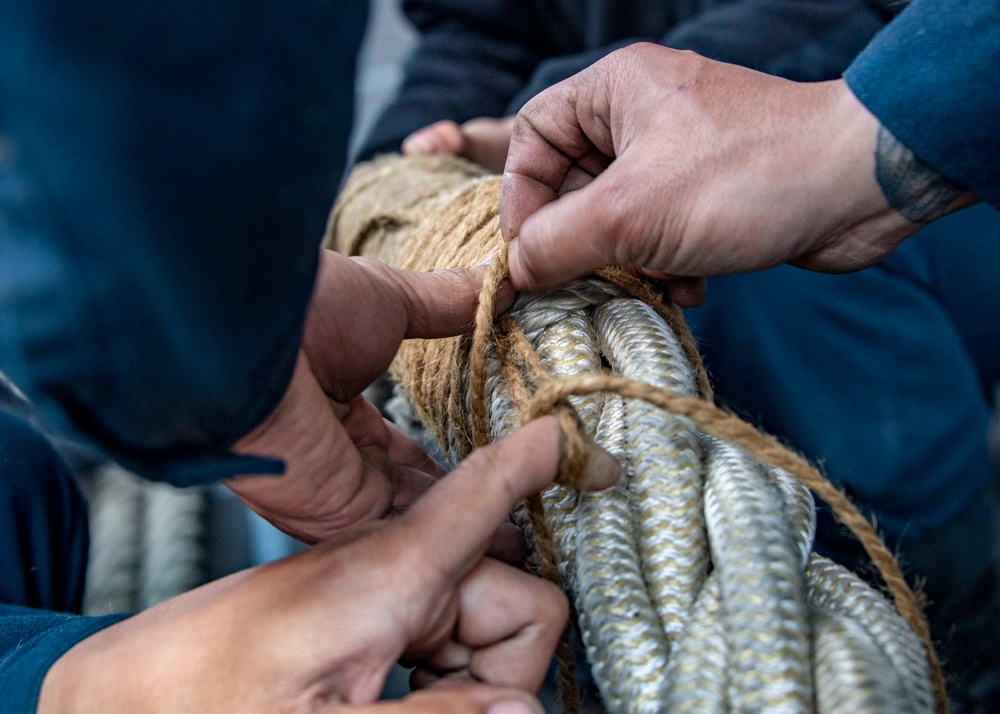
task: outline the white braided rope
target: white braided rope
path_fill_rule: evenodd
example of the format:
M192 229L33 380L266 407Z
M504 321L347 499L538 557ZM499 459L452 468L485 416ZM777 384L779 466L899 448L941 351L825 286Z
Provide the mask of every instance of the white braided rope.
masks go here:
M91 615L132 612L143 609L185 592L205 582L207 494L204 488L179 489L166 484L149 482L114 464L109 464L97 470L88 489L90 521L90 547L84 595L83 613Z
M811 493L782 470L762 465L743 450L703 434L692 423L641 402L614 397L582 397L574 403L587 430L622 463L626 473L623 483L600 493L581 495L554 486L544 496L562 572L575 597L588 658L607 708L613 714L665 712L933 712L929 670L919 640L885 599L852 574L812 553L816 514ZM687 395L695 395L695 375L674 334L653 309L595 278L543 295L522 296L511 311L548 370L557 376L609 372ZM500 438L518 425L518 412L499 377L500 365L491 353L486 391L492 437Z
M113 463L97 469L89 493L90 546L84 594L83 613L89 615L101 615L132 612L136 608L142 535L143 498L141 481L131 473Z
M207 499L203 488L180 489L165 483L145 482L143 486L144 494L144 522L142 552L139 574L138 607L145 609L196 587L203 582L207 558L205 542Z

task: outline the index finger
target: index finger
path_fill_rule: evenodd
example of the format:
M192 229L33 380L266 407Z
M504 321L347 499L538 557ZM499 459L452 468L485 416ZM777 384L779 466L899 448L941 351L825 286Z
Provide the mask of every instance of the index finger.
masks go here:
M561 433L558 422L553 416L534 420L499 442L476 450L452 472L428 490L400 519L409 539L415 542L457 580L484 554L497 528L507 517L516 502L530 494L536 493L553 482L558 469Z
M517 235L525 220L532 214L558 197L559 191L573 163L594 147L579 121L577 110L579 83L575 78L570 78L539 94L525 105L515 118L501 186L500 199L500 224L503 237L508 241Z
M420 549L420 557L436 564L439 570L452 580L461 578L484 554L498 526L504 521L516 502L552 484L557 472L562 449L562 433L557 418L549 416L534 420L499 442L476 450L451 473L428 490L394 525L403 529L403 536ZM616 482L621 469L611 456L595 446L584 473L583 487L590 489L604 488Z

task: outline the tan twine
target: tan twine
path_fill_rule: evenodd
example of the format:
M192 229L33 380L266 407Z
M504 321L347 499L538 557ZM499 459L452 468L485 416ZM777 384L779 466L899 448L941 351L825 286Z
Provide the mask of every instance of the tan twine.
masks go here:
M409 340L402 345L391 372L424 425L457 457L491 441L487 385L491 353L502 365L499 375L520 413L522 423L550 413L558 417L565 436L558 483L573 486L586 464L589 438L584 432L570 398L609 393L631 400L640 400L668 413L687 418L707 434L746 450L761 462L785 470L830 506L837 518L857 537L883 578L896 609L922 643L938 713L948 709L944 679L923 614L896 561L871 524L844 494L801 456L714 403L711 387L693 338L677 306L667 303L646 283L619 269L600 271L601 279L652 308L675 333L694 372L699 397L685 396L646 383L610 374L589 374L555 377L546 369L515 319L508 315L494 320L494 296L508 272L498 218L499 181L468 162L450 157L384 158L356 168L331 215L326 245L346 254L374 257L400 268L426 271L478 265L492 260L481 293L472 335L440 340ZM526 501L541 575L557 583L561 581L553 532L541 498ZM565 638L559 653L563 679L569 679L571 658ZM575 687L562 686L565 711L576 710Z

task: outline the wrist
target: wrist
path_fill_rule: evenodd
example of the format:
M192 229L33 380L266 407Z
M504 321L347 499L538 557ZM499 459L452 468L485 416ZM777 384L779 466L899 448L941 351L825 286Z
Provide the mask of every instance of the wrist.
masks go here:
M880 123L854 95L842 79L829 83L833 98L830 114L828 140L823 143L826 151L824 164L833 169L831 173L840 188L838 193L850 207L854 223L870 223L883 225L887 230L904 227L904 223L886 200L876 179L875 154Z
M844 80L835 82L838 95L837 122L843 126L842 132L851 147L850 160L863 170L859 178L866 196L883 211L887 205L895 222L905 224L910 232L944 215L978 202L978 197L941 173L934 167L917 156L897 139L865 106L855 95Z
M854 95L842 79L814 86L824 94L819 115L820 129L816 134L814 173L818 190L812 199L815 206L827 206L828 222L819 238L817 247L821 252L808 258L801 264L812 269L839 272L860 269L880 260L919 227L906 219L887 201L876 175L876 154L880 123Z

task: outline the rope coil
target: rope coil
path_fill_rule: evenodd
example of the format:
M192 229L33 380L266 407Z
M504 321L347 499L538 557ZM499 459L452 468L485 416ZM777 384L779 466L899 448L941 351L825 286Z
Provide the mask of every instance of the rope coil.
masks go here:
M542 574L563 583L574 596L587 654L603 698L610 712L860 712L947 710L943 681L923 616L892 555L852 504L801 457L713 404L706 374L681 314L631 275L613 269L544 294L520 296L508 315L494 322L492 298L506 273L497 215L499 181L457 158L387 158L356 168L331 216L328 241L345 252L373 256L403 268L423 270L476 265L495 255L482 291L474 335L448 340L406 342L392 370L423 424L432 429L454 461L542 414L557 414L568 438L558 484L526 503ZM859 578L812 552L815 515L811 488L859 538L891 590L896 610ZM625 466L624 482L599 493L581 494L569 487L586 462L585 438L593 438Z

